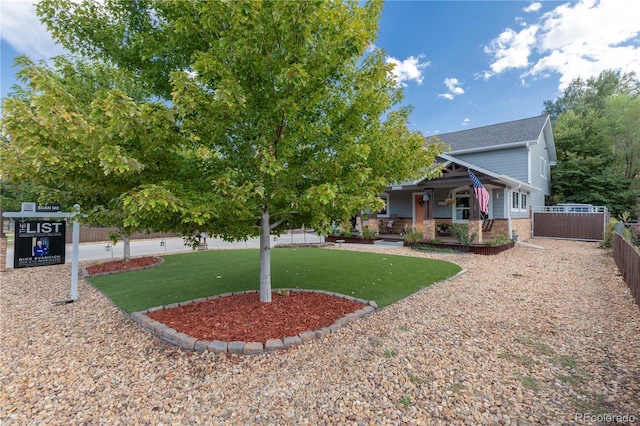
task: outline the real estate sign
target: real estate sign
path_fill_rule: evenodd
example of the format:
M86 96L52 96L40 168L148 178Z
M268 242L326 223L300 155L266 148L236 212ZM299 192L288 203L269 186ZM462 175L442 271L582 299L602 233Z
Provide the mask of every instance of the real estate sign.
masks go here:
M15 237L14 268L21 268L53 265L65 263L65 242L66 220L57 220L59 221L47 220L23 220L17 221L15 229Z

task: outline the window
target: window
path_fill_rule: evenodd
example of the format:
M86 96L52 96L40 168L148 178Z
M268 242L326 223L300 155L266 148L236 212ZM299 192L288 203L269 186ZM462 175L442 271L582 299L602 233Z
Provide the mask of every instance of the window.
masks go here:
M542 157L541 156L540 167L540 175L545 179L547 179L548 164L546 160Z
M455 215L453 219L454 223L465 223L469 220L470 214L470 191L466 191L462 192L457 192L455 195L456 204L455 202Z
M380 198L384 201L385 205L382 209L377 212L377 216L380 217L387 217L389 216L388 212L389 202L389 195L386 193L380 194Z
M512 192L511 211L526 212L528 207L528 194L523 192L513 191Z

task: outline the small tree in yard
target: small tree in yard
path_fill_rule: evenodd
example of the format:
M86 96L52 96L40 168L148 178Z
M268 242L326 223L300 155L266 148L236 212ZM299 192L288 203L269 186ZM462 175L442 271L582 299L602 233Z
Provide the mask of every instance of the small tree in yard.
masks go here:
M168 177L183 159L171 145L172 138L177 140L177 132L171 130L172 116L164 105L136 101L124 92L140 97L140 91L134 88L133 81L127 74L100 63L76 62L63 57L54 58L53 67L34 63L24 56L16 61L21 68L17 76L26 84L16 89L3 103L2 131L2 175L8 177L15 183L29 186L39 197L39 201L60 203L68 208L77 202L86 208L82 220L87 224L117 226L124 241L124 258L127 262L130 257L129 237L132 232L157 226L156 220L174 215L178 219L179 205L171 193L175 185L169 184ZM156 203L165 210L162 215L142 221L133 217L126 206L141 198L152 204Z
M270 260L270 233L303 225L328 233L333 221L346 221L356 210L381 207L378 195L387 184L424 176L443 146L426 143L421 133L408 130L409 107L396 108L403 95L391 76L392 65L385 64L383 52L372 48L383 3L374 0L361 7L357 1L313 2L123 1L77 3L64 0L44 0L38 4L38 12L56 39L69 50L94 57L133 71L170 107L191 152L197 153L199 179L191 180L186 192L175 194L181 217L177 222L184 232L199 229L232 241L260 235L260 300L271 301ZM137 210L146 198L129 198L128 211ZM432 177L439 170L429 169ZM165 214L162 208L155 215Z

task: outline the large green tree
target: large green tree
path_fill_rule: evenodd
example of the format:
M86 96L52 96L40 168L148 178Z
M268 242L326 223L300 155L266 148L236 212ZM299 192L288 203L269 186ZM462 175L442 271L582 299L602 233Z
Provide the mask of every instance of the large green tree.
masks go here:
M632 96L628 93L620 93L606 99L599 128L603 137L607 140L609 145L613 148L613 153L619 162L623 164L625 178L637 181L640 177L640 96Z
M125 245L125 261L130 258L129 235L134 231L167 227L179 218L182 205L173 194L184 182L185 158L177 127L168 108L162 103L145 101L146 94L135 82L130 74L103 63L78 61L63 57L54 58L51 66L42 63L36 64L24 56L15 61L20 68L18 76L23 83L3 103L2 130L2 176L10 179L13 184L31 188L41 202L58 202L68 209L77 202L84 207L84 222L95 225L118 226ZM130 206L136 204L138 212L132 212ZM156 204L165 210L159 215Z
M199 197L189 199L191 221L201 230L229 239L261 237L260 299L265 302L271 301L270 262L270 233L304 224L321 232L329 230L333 221L346 219L368 205L381 208L378 196L386 184L422 175L443 147L426 143L422 134L408 130L409 108L397 107L403 95L391 76L391 65L385 64L383 52L371 48L375 39L382 3L374 0L361 6L358 1L275 1L263 2L115 0L102 3L45 0L38 4L38 12L56 39L69 50L105 60L136 73L155 94L170 104L182 132L203 160Z
M622 73L616 70L604 70L597 76L590 77L585 80L579 77L571 81L561 96L554 100L548 100L544 102L544 114L550 114L554 122L562 113L570 111L579 114L586 113L589 109L599 111L604 109L608 98L621 93L636 96L640 95L640 81L634 73Z
M610 70L588 80L575 79L558 99L545 102L545 112L552 115L559 164L552 171L552 193L555 202L568 202L591 203L608 206L611 212L616 215L637 210L638 172L640 149L640 121L639 94L640 82L633 73L625 74Z
M554 124L554 134L558 156L558 164L553 172L552 185L554 199L558 202L583 203L591 203L597 205L606 205L615 216L629 210L635 204L635 193L631 187L631 179L625 178L622 165L618 160L600 129L601 119L594 111L582 114L577 114L571 110L560 115Z

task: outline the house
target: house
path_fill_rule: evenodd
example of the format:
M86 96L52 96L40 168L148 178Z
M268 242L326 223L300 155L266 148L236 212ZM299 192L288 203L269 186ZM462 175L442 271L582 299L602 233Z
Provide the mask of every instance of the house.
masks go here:
M381 233L401 234L410 230L421 231L425 238L437 238L437 224L467 223L470 233L478 233L478 241L499 236L527 239L531 234L530 206L545 206L545 197L550 196L550 167L555 166L557 160L553 135L549 115L545 115L440 135L437 137L450 147L450 151L439 156L436 161L442 164L443 172L441 178L425 179L391 185L380 196L386 201L386 208L362 223ZM482 213L471 181L469 171L475 175L488 193L488 210Z

